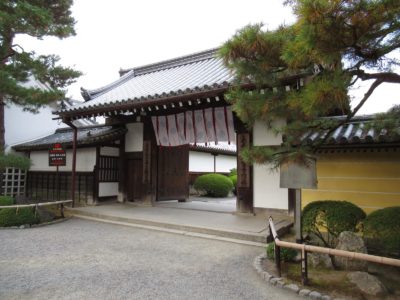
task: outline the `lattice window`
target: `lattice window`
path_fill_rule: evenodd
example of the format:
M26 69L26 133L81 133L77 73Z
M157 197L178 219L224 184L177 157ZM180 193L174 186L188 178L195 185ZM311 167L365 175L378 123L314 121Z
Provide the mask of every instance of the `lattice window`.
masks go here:
M115 182L119 181L119 170L118 165L119 161L119 157L105 156L100 156L99 158L98 175L98 181L101 182Z
M2 174L2 195L12 196L13 197L26 194L25 193L26 183L26 179L27 175L26 170L23 170L15 168L6 168L6 169Z

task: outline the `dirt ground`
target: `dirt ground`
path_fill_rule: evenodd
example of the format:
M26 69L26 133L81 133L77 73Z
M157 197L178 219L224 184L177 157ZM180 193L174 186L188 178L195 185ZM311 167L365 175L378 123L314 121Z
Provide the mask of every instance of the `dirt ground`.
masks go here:
M384 298L380 297L372 297L364 295L357 287L348 280L346 276L348 271L335 270L320 268L308 268L308 274L309 284L306 286L302 286L301 281L301 270L300 263L282 263L282 277L286 279L288 282L297 284L301 288L305 288L318 291L324 294L328 294L333 298L343 298L353 300L396 300L400 299L400 268L371 263L368 267L368 272L373 275L378 277L380 281L384 284L388 291L388 295ZM265 268L273 275L278 276L276 267L274 261L266 259L265 262Z

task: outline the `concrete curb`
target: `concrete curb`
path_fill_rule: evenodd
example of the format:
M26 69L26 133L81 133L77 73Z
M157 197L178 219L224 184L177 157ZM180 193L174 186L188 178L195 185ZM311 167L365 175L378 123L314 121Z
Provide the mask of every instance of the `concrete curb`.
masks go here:
M288 283L281 277L276 277L269 273L264 267L263 261L267 259L266 254L261 254L255 258L253 264L254 268L262 279L269 284L276 287L288 290L300 296L308 299L329 300L345 300L342 298L333 298L328 295L324 294L324 295L317 291L313 291L308 289L302 288L296 284Z
M9 229L27 229L52 225L56 224L61 223L70 219L70 217L66 217L64 218L59 219L52 221L43 223L30 225L29 224L25 224L20 226L0 227L0 230Z

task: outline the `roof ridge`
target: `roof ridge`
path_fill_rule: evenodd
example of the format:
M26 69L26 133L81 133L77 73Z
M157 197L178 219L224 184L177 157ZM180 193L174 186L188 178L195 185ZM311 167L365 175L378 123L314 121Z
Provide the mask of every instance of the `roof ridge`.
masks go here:
M166 60L137 67L126 69L121 69L119 74L125 74L126 72L133 71L136 77L144 74L171 68L192 63L208 59L215 58L216 53L221 48L217 47L219 48L215 48L178 57L171 59Z
M122 84L133 77L138 76L157 71L159 71L184 65L204 60L214 58L217 52L221 48L217 47L219 48L215 48L178 57L154 63L132 68L124 69L119 70L121 77L114 81L109 84L99 88L90 90L81 87L81 94L85 101L89 101L97 97L106 92L112 88L116 87Z

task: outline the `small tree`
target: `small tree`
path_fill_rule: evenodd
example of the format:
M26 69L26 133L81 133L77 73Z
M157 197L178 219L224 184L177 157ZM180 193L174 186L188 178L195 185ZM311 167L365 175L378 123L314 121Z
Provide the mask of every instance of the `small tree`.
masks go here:
M0 5L0 149L4 152L4 106L8 103L13 103L21 106L26 110L36 112L41 107L56 100L63 100L65 93L64 88L75 81L82 73L69 68L65 68L57 64L60 58L55 55L37 55L33 52L26 52L22 46L14 43L16 35L25 34L40 39L46 36L54 36L62 39L76 34L74 28L75 21L71 15L72 0L58 0L54 1L44 0L1 0ZM25 87L21 84L32 78L49 85L50 89L29 88Z
M291 26L284 25L273 31L263 30L261 24L248 26L240 30L228 41L224 44L220 52L227 66L236 72L237 78L236 86L227 95L239 117L251 127L256 120L265 121L270 128L283 135L283 143L277 147L254 147L244 152L243 157L247 162L271 163L276 167L285 162L292 161L307 163L309 157L324 141L311 145L301 142L304 134L311 131L324 131L326 138L338 127L353 117L382 83L400 83L400 75L393 70L399 63L395 56L400 46L400 6L397 0L354 0L288 0L298 20ZM350 109L349 89L358 81L369 82L368 90L355 107ZM391 112L391 124L399 125L399 109ZM321 116L346 115L346 118L338 120L320 118ZM287 120L286 125L272 128L273 122L279 119ZM285 90L286 85L292 85L290 92Z

